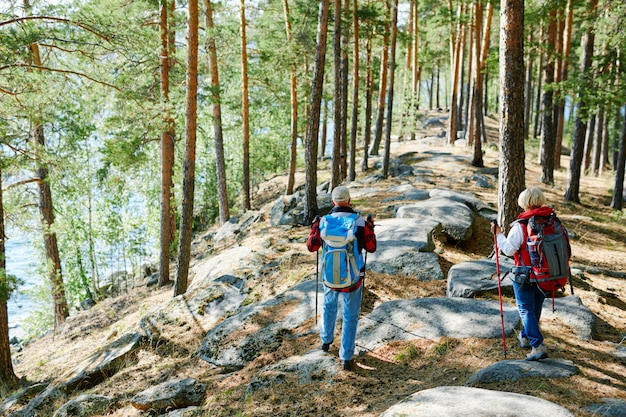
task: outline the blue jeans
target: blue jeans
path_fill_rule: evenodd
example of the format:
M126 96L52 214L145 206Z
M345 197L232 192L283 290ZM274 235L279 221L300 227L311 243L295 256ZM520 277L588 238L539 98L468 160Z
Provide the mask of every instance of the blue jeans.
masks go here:
M545 299L545 294L538 288L536 284L519 284L514 282L513 285L516 301L520 317L523 325L522 336L528 339L532 347L539 347L543 342L543 336L540 331L539 322L541 315L543 303Z
M352 292L339 292L324 286L324 301L320 333L322 343L326 343L330 344L333 340L336 320L338 309L338 298L342 298L343 309L342 313L343 321L342 328L341 345L339 353L339 358L343 361L351 360L354 353L356 333L360 309L363 286Z

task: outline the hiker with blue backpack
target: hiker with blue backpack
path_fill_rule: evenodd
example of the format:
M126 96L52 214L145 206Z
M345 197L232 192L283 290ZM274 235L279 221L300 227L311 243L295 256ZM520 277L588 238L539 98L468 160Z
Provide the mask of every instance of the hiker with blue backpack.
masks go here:
M569 266L571 251L566 230L561 224L552 208L546 205L545 196L539 187L533 186L521 192L518 198L518 205L525 210L511 226L508 235L504 236L500 227L493 221L491 225L491 231L497 238L496 249L508 256L514 256L514 266L511 271L516 302L523 327L517 336L521 348L531 348L531 352L526 357L526 361L537 361L548 357L547 349L543 344L544 339L539 326L543 304L548 291L553 293L562 289L571 277Z
M321 249L318 266L324 285L324 298L320 333L323 351L328 352L333 342L336 318L338 310L338 300L341 296L343 306L342 315L343 320L341 342L339 356L343 370L352 370L358 319L360 311L365 271L365 259L362 251L373 253L376 249L376 239L374 231L374 222L370 214L366 220L350 206L350 190L344 186L338 186L333 190L331 195L333 208L329 214L314 220L306 246L311 253Z

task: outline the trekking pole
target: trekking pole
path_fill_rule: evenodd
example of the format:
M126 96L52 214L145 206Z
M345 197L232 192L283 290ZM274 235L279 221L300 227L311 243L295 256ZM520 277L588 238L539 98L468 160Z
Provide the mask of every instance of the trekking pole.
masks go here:
M319 248L316 252L316 279L315 294L316 292L315 299L315 323L317 326L318 314L318 294L319 266Z
M496 231L494 227L494 243L496 264L496 268L498 280L498 291L499 297L500 311L502 334L503 347L504 355L505 360L506 358L507 351L506 344L505 327L503 309L502 293L501 284L500 270L499 259L499 251L497 241ZM492 223L497 227L497 222L494 220Z

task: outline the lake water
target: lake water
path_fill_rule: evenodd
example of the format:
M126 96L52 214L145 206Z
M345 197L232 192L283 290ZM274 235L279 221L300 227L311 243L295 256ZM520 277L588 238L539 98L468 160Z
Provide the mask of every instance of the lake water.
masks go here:
M7 303L9 324L9 340L14 336L21 339L24 335L24 331L21 326L22 321L33 311L34 303L23 291L31 289L40 281L40 277L36 275L35 260L34 252L31 244L28 238L13 232L6 232L10 237L5 243L7 273L16 276L25 282L20 286L17 292L13 294Z

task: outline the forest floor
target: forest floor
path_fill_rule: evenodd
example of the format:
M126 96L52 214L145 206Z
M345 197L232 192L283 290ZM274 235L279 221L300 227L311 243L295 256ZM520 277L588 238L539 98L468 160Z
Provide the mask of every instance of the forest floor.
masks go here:
M448 385L462 385L475 372L503 359L502 339L444 338L436 342L425 340L392 343L383 348L358 357L353 372L339 372L332 389L299 385L283 386L246 400L245 391L251 380L265 365L320 347L319 335L312 335L292 341L286 339L278 350L261 355L241 370L225 374L200 359L196 353L204 333L189 331L174 344L142 348L136 361L90 391L119 397L121 407L108 416L127 417L144 415L128 404L130 396L170 377L195 377L207 382L209 387L204 408L209 416L376 416L405 397L419 390ZM614 356L616 346L626 334L626 279L586 273L584 278L575 278L574 291L598 318L593 340L579 340L574 331L552 316L541 318L550 357L570 360L581 370L578 375L564 379L530 378L518 381L489 384L485 388L536 396L566 407L577 416L592 416L580 408L607 398L626 399L626 359ZM173 295L171 286L159 289L138 286L126 295L103 301L90 310L74 314L56 335L49 334L29 343L16 359L15 372L30 382L47 381L75 366L77 358L125 332L135 329L141 315L154 306L167 301ZM535 152L527 151L526 186L540 185L572 235L573 265L625 272L626 268L626 215L609 208L614 175L610 170L601 177L582 177L581 182L581 204L563 204L569 156L562 156L561 169L555 170L555 185L550 187L539 184L540 169ZM368 272L362 314L368 314L377 305L387 300L423 297L445 297L446 282L399 281L385 275ZM489 256L494 248L487 220L479 219L470 243L437 242L437 252L445 276L452 265ZM480 188L468 179L477 169L467 165L456 173L445 170L430 187L450 188L475 194L485 203L497 204L497 188ZM315 271L315 258L309 254L301 240L288 249L308 254L292 265L280 264L285 279L272 288L258 289L261 298L277 293L288 286L289 278ZM398 185L398 179L390 179L366 185L380 189L380 198L353 201L356 208L379 219L392 216L382 201L389 186ZM435 151L471 156L470 148L425 145L422 140L394 142L391 153ZM483 147L485 167L498 167L497 122L487 118L488 143ZM258 189L253 205L273 202L284 189L285 177L278 176ZM527 352L519 348L514 333L507 341L507 359L522 359ZM276 227L274 242L285 241L285 236L308 236L308 227L287 231ZM505 302L515 305L512 293L505 293ZM417 138L437 133L421 129ZM480 295L497 299L497 293ZM337 347L333 346L330 353L337 354Z

